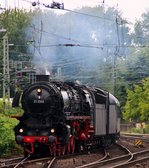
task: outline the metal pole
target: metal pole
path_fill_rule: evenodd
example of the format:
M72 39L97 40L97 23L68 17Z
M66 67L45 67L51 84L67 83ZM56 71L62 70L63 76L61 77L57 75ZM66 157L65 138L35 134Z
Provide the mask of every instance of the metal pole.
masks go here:
M8 101L10 101L10 72L9 59L9 45L7 42L7 55L6 53L7 59L6 57L7 65L7 81L8 79L7 83L8 81L7 86L7 91L8 97Z
M7 91L8 100L10 100L10 77L9 62L9 50L8 37L6 34L3 38L3 98L6 98L6 93Z
M10 64L9 53L9 49L11 48L8 48L15 45L13 44L8 44L8 40L7 42L7 59L6 57L7 63L7 71L8 79L7 77L8 81L8 85L7 89L8 93L8 101L10 101Z
M6 90L6 85L5 87L6 83L5 79L6 77L5 78L6 70L6 66L5 68L6 63L5 61L6 61L5 57L6 59L6 36L4 36L3 39L3 98L5 98L6 94L5 90L6 92L5 88Z

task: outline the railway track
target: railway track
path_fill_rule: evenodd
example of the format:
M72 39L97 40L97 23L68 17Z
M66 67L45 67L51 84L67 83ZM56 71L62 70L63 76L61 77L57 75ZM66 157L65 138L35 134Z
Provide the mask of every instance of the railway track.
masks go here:
M126 167L134 165L134 164L146 161L149 159L149 149L142 151L133 153L129 152L128 154L113 158L100 161L101 160L85 165L83 165L76 168L100 168L98 167L103 168L119 168L123 167L126 168ZM146 156L143 155L148 155Z
M147 150L143 150L138 152L131 153L131 157L128 161L120 163L116 163L114 167L113 165L112 168L118 168L131 166L137 163L139 163L147 160L148 158L149 160L149 149L145 149Z
M98 155L98 154L101 156L93 160L91 163L91 160L87 161L87 157L89 158L94 157L93 152L89 155L86 154L80 155L72 155L66 156L68 155L57 157L50 157L33 160L27 160L30 158L24 158L20 157L20 158L6 160L0 162L0 168L4 168L9 167L18 168L22 167L29 168L54 168L52 167L61 168L65 168L69 167L78 168L94 168L98 167L107 168L113 168L128 167L134 165L134 164L143 162L149 159L149 148L145 150L142 150L145 148L137 149L140 151L134 152L133 152L126 147L128 145L124 146L120 144L123 144L121 140L116 144L115 145L117 146L111 146L111 148L104 150L102 154L101 153L95 154ZM141 136L129 136L127 137L123 136L126 138L126 142L128 143L128 139L142 138ZM70 162L71 159L71 163L72 162L79 162L77 163L71 165L67 164L64 163ZM142 139L148 142L149 142L148 138L144 137ZM80 162L79 161L81 160L80 158L84 155L84 159ZM62 165L64 166L59 166Z
M149 150L145 150L147 151L143 151L134 153L129 153L129 154L114 158L105 160L103 161L98 162L90 164L91 165L85 166L80 167L83 168L98 168L96 167L105 168L117 168L126 167L134 165L134 164L139 162L140 164L140 161L146 161L149 157L149 156L146 156L145 158L144 154L147 154L149 151ZM139 157L143 156L142 157L142 158Z
M135 139L140 139L145 142L148 142L149 144L149 135L142 134L138 135L140 134L130 134L126 133L128 134L122 133L121 134L121 138L126 138L134 140Z
M52 167L57 168L57 167L59 168L61 164L61 167L66 168L64 167L69 167L67 168L72 167L74 168L77 167L72 164L71 166L67 164L64 163L69 162L70 162L71 159L73 163L75 161L73 160L77 160L76 158L82 157L83 156L87 156L87 155L91 157L95 154L94 153L88 154L84 153L86 154L81 155L81 154L70 155L70 157L68 156L64 156L56 157L46 163L42 168L54 168ZM100 161L101 160L105 159L108 155L109 154L104 151L103 157L100 157Z
M4 164L0 166L0 168L9 168L7 167L12 168L18 168L23 166L24 167L33 167L34 164L35 168L36 166L37 168L36 163L38 163L40 168L42 164L39 163L41 163L49 161L51 159L50 157L46 158L35 159L33 160L28 160L30 156L29 156L25 158L16 159L18 158L11 160L13 159L6 160L1 164Z
M66 156L68 155L57 157L51 158L53 157L44 158L33 160L29 160L28 161L29 157L25 158L20 158L20 160L16 160L19 162L15 162L8 164L3 165L2 168L10 167L17 168L23 167L28 168L44 168L59 167L60 164L63 164L64 160L65 160L66 163L69 158L70 161L70 159L74 161L74 160L78 160L76 159L78 156L78 158L83 156L83 155L78 154L80 155L74 155ZM97 164L101 163L105 160L109 160L107 159L111 156L110 155L108 150L103 150L102 152L102 156L98 151L97 156L99 153L100 157L97 160L91 163L80 165L82 166L76 166L74 167L80 168L94 166ZM125 153L128 152L125 148L120 145L117 144L117 148L121 148ZM84 157L84 158L89 157L94 157L94 153L89 154L91 155L84 154ZM64 165L67 167L71 167L72 166ZM81 159L77 159L79 160Z
M23 157L16 157L18 158L6 159L2 161L0 161L0 168L2 168L8 166L12 164L15 164L19 162L25 158Z
M121 149L124 153L128 153L126 154L121 156L115 157L110 159L111 155L110 155L109 151L107 151L105 152L105 156L103 158L91 163L76 167L77 168L90 168L99 167L107 165L110 165L111 168L111 163L114 162L115 162L119 159L120 161L122 158L126 158L127 160L127 156L128 158L131 154L131 152L127 148L120 144L116 143L117 147L120 148L121 148Z
M67 155L55 157L54 158L52 157L43 158L39 159L31 160L21 161L17 163L15 163L5 166L2 167L4 168L13 167L18 168L22 167L29 168L46 168L57 167L58 165L58 168L60 164L63 164L63 162L67 162L69 160L75 160L75 159L80 157L84 157L84 158L88 156L89 157L94 157L94 156L96 152L95 153L87 154L89 153L75 154ZM101 152L98 151L97 153L100 153L99 156L100 154L101 156ZM68 166L64 163L66 167L70 167ZM100 156L98 157L102 158Z
M50 160L45 164L44 164L42 168L52 168L55 163L56 159L56 157L55 157L51 160Z
M14 166L14 168L20 167L18 166L20 165L26 161L30 156L29 154L27 157L26 157Z
M55 157L54 158L52 157L41 158L39 159L29 160L29 156L25 158L22 157L18 158L4 160L3 162L0 162L0 168L18 168L22 167L29 168L49 168L53 167L53 166L57 161L62 160L73 158L80 156L82 155L79 154L70 154L72 155L67 155Z
M125 143L127 145L128 143L132 145L130 146L133 146L137 148L133 150L142 150L138 148L143 148L141 149L145 148L149 148L149 137L148 135L144 135L140 134L142 135L136 134L138 135L132 134L122 134L120 138L120 141Z

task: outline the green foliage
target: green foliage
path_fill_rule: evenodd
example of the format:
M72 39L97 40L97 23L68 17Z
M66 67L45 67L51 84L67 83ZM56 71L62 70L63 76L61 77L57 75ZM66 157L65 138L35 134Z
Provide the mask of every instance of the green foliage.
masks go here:
M149 124L146 124L146 126L144 132L148 134L149 134Z
M149 124L145 124L145 128L139 127L141 128L134 127L130 128L129 132L134 133L145 134L149 134Z
M26 28L29 24L32 17L32 13L31 12L27 12L26 10L13 9L11 10L7 10L4 12L0 14L0 27L5 28L7 30L7 34L9 39L9 43L13 43L14 45L14 52L10 53L10 58L14 60L20 60L19 56L21 53L25 53L27 52L26 37ZM0 36L3 36L3 34L0 34Z
M134 85L133 89L130 90L129 88L127 91L127 99L125 107L125 112L123 114L123 118L126 120L133 119L131 120L140 121L149 121L149 89L149 78L145 78L147 79L142 80L140 84L138 85Z
M21 107L16 108L12 108L11 106L11 102L7 101L9 100L4 98L0 100L0 114L2 114L6 116L10 116L8 117L13 116L19 116L23 114L23 109L22 111Z
M15 90L15 83L16 81L14 80L15 76L16 70L15 64L10 64L14 61L27 61L31 59L31 55L27 55L28 51L27 41L32 40L28 38L26 31L27 26L29 25L32 17L32 13L33 12L24 10L16 9L10 9L12 10L7 10L4 12L0 13L0 28L3 28L7 30L7 32L5 33L0 33L0 38L3 39L3 36L6 35L8 36L8 43L10 44L14 44L13 46L9 47L9 51L10 67L10 79L11 81L10 86L12 90ZM3 74L3 40L1 40L0 43L0 74ZM2 79L1 81L0 79L0 85L2 91ZM0 92L0 97L2 97L2 92ZM1 79L4 77L2 75Z
M16 109L12 108L10 102L9 102L5 99L2 100L0 100L0 156L8 156L9 154L11 155L14 148L17 148L17 145L15 141L15 136L13 131L13 127L14 129L15 125L17 125L19 121L17 119L10 117L13 116L17 116L22 114L22 110L20 108ZM19 151L18 152L19 154Z
M5 116L2 114L0 114L0 156L4 156L9 154L10 152L11 154L11 150L12 150L17 146L15 142L15 138L13 130L14 126L19 122L15 119L13 119L9 117Z
M141 128L130 128L130 131L128 132L134 133L143 134L144 132L145 131ZM147 133L146 130L145 132Z

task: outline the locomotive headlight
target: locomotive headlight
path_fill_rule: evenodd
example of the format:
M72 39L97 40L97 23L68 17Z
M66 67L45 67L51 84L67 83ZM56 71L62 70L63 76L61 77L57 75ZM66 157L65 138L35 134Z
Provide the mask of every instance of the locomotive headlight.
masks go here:
M23 133L24 129L23 131L23 128L20 128L19 131L21 133Z
M53 128L49 131L52 133L56 132L55 131Z
M39 87L37 90L36 90L38 95L41 95L42 91Z

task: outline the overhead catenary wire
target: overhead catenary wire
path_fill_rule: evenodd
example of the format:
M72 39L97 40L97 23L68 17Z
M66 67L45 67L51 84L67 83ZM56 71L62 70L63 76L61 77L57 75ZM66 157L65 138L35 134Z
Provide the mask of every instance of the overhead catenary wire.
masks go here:
M50 4L40 3L39 1L37 2L38 1L33 2L37 4L34 6L39 5L37 6L41 5L45 6L44 7L57 10L61 10L69 12L72 12L76 14L83 15L89 17L91 17L105 20L112 21L113 23L114 19L115 18L112 19L100 16L88 14L87 13L79 12L78 11L65 8L55 8L51 7L51 5ZM123 22L123 24L133 24L128 22L127 22ZM31 3L31 1L27 0L22 0L30 3Z
M57 34L52 32L47 32L43 30L42 29L42 33L45 33L50 34L59 38L65 39L70 41L79 42L79 40L72 39L70 36L71 27L70 29L69 33L69 37L67 37L60 35ZM103 49L105 45L107 46L111 46L114 44L110 45L112 44L103 44L103 46L93 46L96 44L87 44L83 45L84 44L80 45L75 45L78 46L83 47L94 48ZM106 20L105 16L103 17L101 17L97 16L84 13L78 12L79 11L75 11L68 9L61 9L63 10L67 10L75 13L82 14L88 16L95 17L99 17L101 20L101 18L105 20L104 21ZM117 32L119 38L118 26L119 24L118 18L117 16L116 18ZM45 4L37 2L39 3L37 4L41 4L46 6L45 7L51 8L52 7L49 6L51 5L45 5ZM128 47L128 45L126 46L127 45L120 46L120 45L120 44L116 45L115 46L115 47L119 46L122 47L120 48L124 47ZM120 22L123 24L124 24L124 22ZM119 40L118 44L120 41L120 39L117 40ZM63 46L61 45L57 45L58 46ZM56 8L52 8L53 10L54 9ZM112 21L114 21L113 18ZM51 46L49 47L52 47L52 44ZM53 46L57 46L55 45L53 45Z
M134 44L130 45L120 45L120 46L116 44L101 44L97 45L91 44L75 44L69 43L66 43L62 44L50 44L36 45L36 47L41 47L45 48L52 47L77 47L92 48L104 50L102 49L106 48L106 45L109 49L109 47L112 48L136 48L134 49L139 48L149 48L149 45L132 45ZM16 43L16 46L25 46L23 45L17 45Z
M75 40L71 38L71 26L70 28L69 37L62 36L55 33L51 33L50 31L50 33L43 30L43 26L39 31L40 35L41 35L40 37L39 44L34 46L40 50L41 47L78 47L91 48L100 49L102 50L107 47L112 47L118 49L124 47L136 47L136 45L122 45L120 44L119 29L118 25L119 25L118 17L117 16L115 21L116 23L116 29L117 27L116 31L118 39L118 43L116 44L101 44L97 45L93 44L84 44L76 43L78 44L69 43L59 44L55 44L41 45L41 41L43 33L52 34L54 35L52 36L56 36L64 39L65 38L66 40L70 40L76 42L80 41L79 40ZM69 63L65 63L67 64L63 64L62 63L63 67L67 67L68 64L71 64ZM108 72L107 70L107 74L111 73L110 71ZM104 23L106 19L107 18L104 18ZM140 46L140 48L145 46L141 45L143 46ZM73 62L75 64L79 62ZM96 76L94 76L89 77L92 78ZM87 15L85 14L85 16L89 16ZM115 70L117 69L116 67ZM82 14L81 12L80 14ZM90 17L92 17L91 15Z
M134 44L128 45L124 44L126 45L120 45L120 38L119 36L118 23L116 18L116 28L117 26L116 31L118 39L118 44L101 44L97 45L99 44L92 44L84 42L87 43L83 45L89 45L93 46L94 45L94 49L95 48L99 48L103 47L104 48L106 46L115 46L115 47L119 46L120 48L124 47L122 48L128 47L126 48L131 47L138 47L142 48L145 47L149 47L146 45L138 45ZM70 38L70 34L69 33L69 37L64 36L57 34L53 32L48 32L42 29L42 33L44 33L55 36L59 38L74 42L81 43L79 42L83 43L81 41L76 39ZM36 28L31 25L30 28L31 26L34 30L35 31L39 32L41 35L41 29ZM54 43L53 46L56 46ZM96 47L95 46L96 45Z
M94 46L89 44L85 45L81 44L80 46L80 44L72 45L68 44L70 45L61 44L51 45L48 46L48 44L47 47L62 46L77 46L81 47L96 48L103 49L103 47L108 46L113 46L115 45L115 47L119 46L120 48L124 47L122 48L127 47L148 47L144 45L140 46L134 45L121 45L120 47L120 41L118 38L119 43L118 41L118 45L113 44L105 44L102 46L103 45L99 46ZM92 15L84 13L82 13L75 11L67 9L66 10L80 14L87 15L85 16L97 17L101 19L105 19L104 20L107 18L103 17L105 18L101 17ZM75 41L77 40L73 40L71 37L70 39L70 35L68 38L63 36L61 36L57 34L53 33L53 35L59 37L67 39L68 40ZM116 17L116 22L117 28L119 23L118 21L118 17ZM119 32L118 28L117 31L118 36L119 38L119 34L118 30ZM47 46L42 46L42 47L46 47ZM42 32L44 32L43 29ZM45 32L48 33L50 32ZM64 8L63 10L65 10Z

